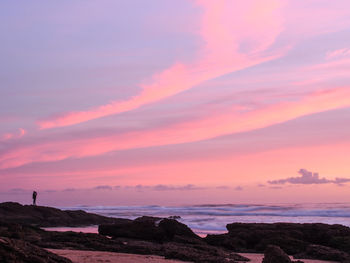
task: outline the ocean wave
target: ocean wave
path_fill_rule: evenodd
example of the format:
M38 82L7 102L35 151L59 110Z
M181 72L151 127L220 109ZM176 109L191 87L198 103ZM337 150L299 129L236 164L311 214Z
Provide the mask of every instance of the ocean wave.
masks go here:
M81 210L106 216L134 219L141 216L167 217L172 216L180 216L180 221L196 231L202 233L221 233L226 231L226 225L234 222L253 223L251 222L262 223L287 222L302 223L309 223L314 222L332 224L341 224L349 226L350 210L350 204L338 203L336 204L272 204L208 204L188 206L160 206L156 205L138 206L86 206L66 207L63 209L74 210Z

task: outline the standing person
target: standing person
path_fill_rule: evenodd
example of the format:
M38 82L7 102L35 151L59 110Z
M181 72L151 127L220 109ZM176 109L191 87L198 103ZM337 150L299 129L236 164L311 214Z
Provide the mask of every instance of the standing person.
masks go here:
M33 205L36 205L37 192L35 191L34 190L32 195L33 201Z

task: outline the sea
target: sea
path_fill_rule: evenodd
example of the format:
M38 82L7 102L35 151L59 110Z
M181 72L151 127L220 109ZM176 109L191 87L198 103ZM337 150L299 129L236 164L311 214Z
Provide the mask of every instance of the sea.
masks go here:
M170 217L174 218L190 227L198 235L203 236L211 234L227 233L226 224L237 222L246 223L268 223L281 222L304 223L315 223L338 224L350 226L350 203L319 203L317 204L204 204L200 205L166 206L150 205L142 206L88 206L58 207L64 210L84 210L84 211L110 217L134 219L141 216L149 216L166 218ZM70 230L75 231L97 233L97 226L91 226L80 228L47 228L47 230L66 231Z

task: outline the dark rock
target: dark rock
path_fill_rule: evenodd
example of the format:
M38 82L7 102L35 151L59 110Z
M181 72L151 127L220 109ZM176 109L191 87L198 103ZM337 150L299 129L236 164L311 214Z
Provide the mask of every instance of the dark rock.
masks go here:
M290 263L292 262L288 255L280 248L280 247L271 245L267 247L264 253L264 257L262 263Z
M89 233L79 233L70 231L66 232L47 231L31 226L23 225L19 227L18 225L14 226L10 223L5 224L0 222L0 235L18 235L17 230L21 231L20 238L35 245L40 247L60 249L69 249L118 252L140 254L159 255L169 258L185 260L195 262L229 262L248 261L248 259L219 247L210 246L201 240L195 240L189 244L188 239L184 240L188 243L184 243L177 241L167 241L162 243L131 238L122 238L120 237L112 239L102 235ZM146 221L152 221L149 217ZM119 223L122 223L122 219ZM176 234L174 237L178 237Z
M195 234L194 234L192 230L185 225L173 219L165 219L150 217L141 217L134 220L119 221L115 224L99 225L99 233L103 235L114 237L122 237L154 241L158 242L169 241L176 239L174 238L180 239L183 241L187 240L189 243L193 239L201 240L201 238Z
M329 260L338 260L340 257L348 259L350 250L350 228L340 225L315 224L317 223L307 224L283 223L266 224L260 223L235 223L227 225L228 233L220 235L209 235L204 239L208 244L222 247L239 252L262 252L270 245L277 245L289 255L303 255L303 257L307 257L315 259L325 259L326 254ZM333 251L332 253L328 253L324 250L315 251L311 245L317 245L327 247L329 251ZM346 253L341 256L333 250L338 250Z
M200 237L198 236L188 227L186 225L179 222L174 219L162 219L159 223L158 227L162 229L166 235L166 239L171 240L173 240L175 236L185 237L189 238L200 239Z
M309 245L305 251L301 253L294 255L294 259L295 258L314 259L315 258L322 260L330 260L343 262L348 261L350 260L350 258L349 254L339 250L332 248L319 245Z
M102 216L85 212L81 210L73 211L68 210L66 211L50 207L27 205L22 205L18 203L10 202L6 202L4 203L0 203L0 221L7 222L22 224L27 224L39 226L44 227L67 226L81 226L114 223L116 219Z
M157 220L153 218L147 217L142 217L144 218L139 218L135 220L121 221L115 224L99 225L98 232L99 230L99 234L114 237L122 237L138 239L146 240L163 241L165 233L160 230L157 226Z
M0 237L0 262L5 263L65 263L72 263L72 261L66 258L57 255L46 250L30 244L24 241Z

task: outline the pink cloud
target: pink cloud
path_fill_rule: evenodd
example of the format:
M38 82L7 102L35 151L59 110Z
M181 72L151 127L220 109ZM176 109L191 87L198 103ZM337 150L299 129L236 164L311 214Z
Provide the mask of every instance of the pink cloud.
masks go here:
M25 129L21 128L19 128L17 132L13 133L6 133L2 135L2 140L5 141L12 139L17 139L22 137L28 132Z
M350 107L350 89L346 87L342 88L319 91L312 93L293 101L278 103L243 112L235 106L227 109L226 112L214 113L203 118L145 131L133 131L123 134L105 136L94 138L85 138L73 139L65 141L50 141L34 145L26 146L11 150L0 157L0 167L1 169L19 166L33 162L44 162L62 160L68 158L79 158L99 155L113 151L147 147L199 141L212 138L223 135L237 133L265 127L274 124L279 123L302 116L319 112L326 111L343 107Z
M276 180L268 181L269 184L280 185L288 183L293 184L327 184L332 183L336 184L341 185L344 183L350 182L350 178L336 178L333 180L328 179L324 177L320 178L318 173L313 173L305 169L301 169L297 172L301 175L298 177L288 177L290 178Z
M114 101L110 103L83 111L65 113L58 116L38 121L40 128L45 129L72 125L110 115L132 110L146 104L152 103L189 89L205 81L231 72L252 66L275 58L281 55L282 50L273 53L265 52L273 44L276 38L283 29L283 20L280 13L283 1L273 0L266 0L263 5L260 1L221 1L195 1L203 9L202 26L199 32L205 43L204 48L198 51L197 60L187 64L178 62L169 68L153 76L150 82L144 82L140 84L142 92L125 101ZM241 10L233 15L231 10Z
M350 55L350 48L342 48L344 49L339 49L332 51L328 52L326 55L326 59L330 60L331 59L347 56L349 57Z

